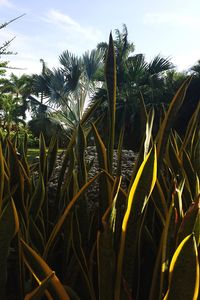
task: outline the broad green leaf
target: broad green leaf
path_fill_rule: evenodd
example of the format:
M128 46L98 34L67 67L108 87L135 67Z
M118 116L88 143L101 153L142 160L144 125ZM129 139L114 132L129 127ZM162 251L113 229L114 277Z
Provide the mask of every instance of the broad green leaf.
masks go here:
M47 164L46 147L45 140L43 135L41 132L39 140L40 157L40 171L42 174L45 180L46 176L46 168Z
M100 104L101 100L100 99L96 101L84 112L84 113L82 117L81 122L80 122L83 127L85 123L89 122L89 120L91 116Z
M78 168L79 188L80 187L82 187L87 181L87 172L85 158L85 157L86 139L85 134L81 125L79 124L77 132L77 152Z
M140 167L134 181L128 196L128 201L127 206L122 225L122 231L117 264L117 271L115 287L115 300L121 299L121 288L122 276L130 286L133 278L133 274L135 266L137 244L137 240L139 227L140 217L145 207L153 189L156 181L157 173L157 166L156 151L155 146L145 158Z
M157 143L158 163L160 164L161 160L162 161L165 150L169 135L177 113L179 110L183 102L188 86L191 80L191 77L188 77L181 86L177 92L172 100L166 115L161 125L156 138Z
M133 172L131 178L129 186L129 191L130 191L138 171L140 167L148 152L151 145L152 135L152 131L154 116L154 110L151 110L147 116L146 129L144 137L140 147L138 156L136 161L134 164Z
M111 206L107 210L104 215L102 219L103 228L102 231L98 231L97 236L97 252L98 270L99 292L99 299L113 299L114 293L115 264L116 259L115 255L114 246L114 238L117 234L116 225L116 218L117 212L116 205L117 199L119 194L122 177L117 177L113 189L113 201Z
M76 212L73 215L71 229L72 243L72 247L76 258L81 270L81 275L79 275L83 278L85 287L84 291L84 295L86 292L88 299L96 299L94 289L92 282L92 278L90 278L89 270L88 269L88 265L85 254L84 253L82 242L82 238L80 230L80 228Z
M59 200L60 197L61 187L64 180L65 173L69 160L69 158L72 152L73 148L75 144L76 138L76 129L73 133L73 134L67 147L64 158L62 164L60 172L58 179L58 182L56 196Z
M164 195L164 193L161 186L159 181L158 178L157 178L155 186L153 191L151 197L153 201L157 212L160 218L163 225L163 226L165 225L165 221L168 210L167 203L166 199L168 195Z
M116 175L119 176L121 175L122 169L122 153L123 147L122 149L124 136L125 128L124 126L123 126L120 131L119 139L118 143L117 152L117 166Z
M175 247L175 241L174 237L176 228L176 211L174 205L174 195L172 195L172 198L170 207L167 216L165 225L163 231L162 242L160 246L162 248L161 253L161 265L159 281L160 291L159 295L159 299L161 299L164 290L167 282L167 277L169 266L170 260Z
M75 168L75 156L73 148L72 147L71 152L69 155L69 163L66 174L65 179L64 183L63 181L63 186L59 194L60 194L59 200L59 204L58 209L62 212L64 207L69 203L70 199L69 191L70 187L70 184L72 180L73 174L73 172ZM57 213L59 214L59 210Z
M97 150L99 165L100 168L105 170L108 171L107 159L107 155L106 148L99 134L95 125L93 124L92 123L92 127L94 135Z
M38 252L42 255L43 252L45 247L45 241L43 236L35 222L33 220L31 216L30 215L29 226L29 233L31 242L34 247L35 250L36 248Z
M114 293L114 288L115 266L115 253L113 247L113 233L109 228L105 228L103 232L98 231L97 238L97 244L98 266L99 288L99 298L100 300L109 299L113 299Z
M169 275L169 287L167 293L164 298L164 300L181 300L186 299L197 300L199 292L199 280L200 282L199 273L199 267L197 247L195 239L192 233L191 235L185 237L176 250L174 254L170 264Z
M98 173L97 175L93 177L90 181L85 184L73 198L69 203L65 209L63 213L60 217L58 221L54 227L48 240L46 246L44 253L44 257L46 257L48 255L49 251L54 244L55 240L56 240L61 229L70 211L74 205L89 187L101 174L102 173Z
M27 212L25 207L24 198L24 184L25 178L24 174L26 173L22 166L22 165L17 156L16 150L14 148L10 141L8 141L8 161L7 159L9 169L10 177L9 184L9 188L11 191L17 187L15 191L12 196L14 202L18 213L20 212L23 216L24 220L28 221L27 220Z
M179 153L177 153L177 147L173 145L171 139L169 139L167 145L167 153L169 157L169 161L167 161L168 166L170 166L173 171L175 177L176 176L178 178L182 177L181 161L179 157Z
M53 172L56 161L58 148L58 142L56 137L53 137L51 140L48 151L47 158L47 164L48 176L47 180L49 180L51 178L52 172Z
M185 132L184 139L182 145L182 149L187 149L188 145L191 144L192 138L193 133L195 132L195 128L197 123L198 117L199 119L200 105L200 101L199 103L196 110L195 111L192 117L191 117L187 127L186 134Z
M177 239L177 243L180 244L180 243L184 238L192 233L194 233L195 239L196 239L197 247L200 245L200 195L197 200L192 204L186 213L183 219L178 232Z
M7 261L9 253L9 250L10 244L14 236L15 236L19 229L19 224L18 215L16 210L15 205L12 199L10 199L8 203L5 208L4 208L0 217L0 290L1 300L6 300L5 292L7 273Z
M114 151L115 131L115 125L116 103L116 85L117 81L116 74L116 62L114 45L113 41L112 34L110 34L108 49L105 66L105 76L107 88L108 100L108 104L109 118L108 122L109 126L108 141L108 148L107 146L108 154L108 164L109 172L112 173L113 151Z
M100 210L100 221L107 208L111 202L111 184L107 177L103 176L100 179L100 189L99 187L100 195L100 199L99 203L100 207L99 212ZM106 171L108 171L108 158L106 148L94 124L92 124L93 133L94 133L95 142L97 150L98 159L99 165L100 168Z
M30 203L29 213L31 217L35 220L40 212L41 209L44 202L45 196L45 187L43 177L41 173L37 183L36 187L34 191L34 193L31 198Z
M51 275L53 271L51 269L43 259L28 245L21 239L21 243L23 254L23 258L26 265L38 283L41 284L47 277ZM60 282L56 275L49 279L48 290L49 291L54 300L68 300L70 299L66 291L63 286Z
M192 163L195 170L199 178L200 178L200 154L199 156L200 150L200 129L199 131L199 138L194 146L192 159Z
M154 269L152 279L149 296L149 300L152 300L159 299L160 287L160 271L162 267L162 262L161 264L162 258L162 245L164 237L164 231L160 239L160 243L157 254L156 260L154 265Z
M182 160L184 171L185 172L188 183L189 188L191 192L193 198L194 198L198 195L194 194L196 193L196 176L195 171L193 167L189 156L185 149L184 151L183 149L182 158Z
M146 107L145 102L143 95L141 91L139 91L140 95L138 98L139 98L140 108L139 106L140 120L141 132L145 132L146 125L148 120L148 115ZM148 149L147 151L146 155L148 153Z
M73 148L72 148L68 158L69 160L69 162L65 177L62 187L58 193L58 189L57 191L59 198L57 198L59 202L56 209L58 211L55 211L55 215L59 215L61 214L63 210L69 202L71 198L69 193L71 185L70 183L72 182L73 172L75 168L75 156Z

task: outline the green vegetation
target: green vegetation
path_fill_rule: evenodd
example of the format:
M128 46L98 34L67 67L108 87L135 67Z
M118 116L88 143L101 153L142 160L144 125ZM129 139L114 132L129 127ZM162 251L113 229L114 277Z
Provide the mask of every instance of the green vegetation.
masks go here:
M128 56L129 51L133 51L133 45L127 43L127 31L125 26L121 35L118 30L114 41L110 34L109 44L99 44L99 50L105 64L105 78L101 79L102 85L87 110L83 112L83 103L92 83L89 69L82 65L82 61L66 52L61 58L66 64L62 70L49 71L43 63L43 74L35 79L34 84L49 82L44 89L38 90L39 100L31 96L27 98L35 104L35 121L46 117L48 107L43 98L49 94L48 101L57 101L58 109L62 111L69 126L66 131L67 139L64 157L56 185L56 192L52 194L50 187L58 153L58 139L55 134L49 142L48 150L44 136L41 132L39 139L39 158L36 164L32 164L28 147L28 137L26 132L21 139L17 133L13 137L8 127L7 134L1 134L0 155L0 292L1 300L56 299L106 300L137 299L164 300L190 299L197 300L199 296L200 196L200 159L200 102L191 110L186 129L179 134L174 128L178 128L177 117L189 96L190 87L194 81L191 77L179 79L182 83L167 106L157 109L150 94L155 96L157 104L161 103L159 94L170 95L176 84L169 91L163 92L173 80L175 73L167 72L171 67L170 62L157 57L148 65L142 57ZM138 156L133 168L132 176L127 189L122 187L121 164L122 149L126 147L132 136L128 126L130 109L134 107L140 117L140 132ZM90 166L85 158L86 147L91 144L91 140L95 142L100 170L91 178L89 174ZM98 199L89 199L88 190L93 188L98 180ZM136 71L136 66L131 67L137 60L139 72L137 82L129 72ZM117 148L117 174L114 174L113 151ZM126 103L121 112L121 122L119 127L119 112L121 103ZM87 63L95 57L96 51L85 59ZM94 77L102 76L101 65ZM57 113L50 111L51 118L58 118ZM88 206L92 201L96 201L92 207ZM131 102L138 101L136 105Z

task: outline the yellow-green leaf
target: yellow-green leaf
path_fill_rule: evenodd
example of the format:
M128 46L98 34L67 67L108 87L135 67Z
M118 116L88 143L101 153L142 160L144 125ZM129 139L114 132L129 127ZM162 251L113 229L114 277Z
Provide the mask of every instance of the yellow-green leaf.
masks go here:
M191 80L191 77L188 77L181 86L177 92L172 100L166 115L161 125L158 133L156 138L157 142L157 147L158 159L159 163L162 159L164 153L171 128L175 119L176 115L180 108L183 102L188 86Z
M46 257L50 249L54 244L55 240L57 237L65 221L65 220L73 206L83 194L89 187L99 176L102 173L98 173L97 175L93 177L90 181L85 184L73 198L69 203L65 209L63 213L54 227L52 231L48 241L47 242L44 253L44 257Z
M40 177L37 183L37 185L35 189L34 193L31 198L30 205L30 206L29 212L34 221L36 219L42 207L45 197L45 189L44 182L42 174L40 174Z
M125 214L123 219L122 226L122 231L118 257L117 267L117 271L115 287L115 300L121 299L121 287L122 275L130 283L132 279L132 273L136 267L134 265L136 257L135 255L137 241L139 221L142 213L145 207L153 189L156 181L157 175L157 169L156 148L154 147L148 154L145 158L140 167L137 174L130 191L128 197L128 202ZM122 274L122 269L127 274ZM131 229L129 224L131 218ZM127 236L129 241L127 246ZM127 229L130 234L127 235ZM126 242L126 248L124 247Z
M197 300L199 292L199 267L197 247L195 239L192 233L184 239L180 244L176 250L174 254L170 264L169 275L169 287L167 293L164 298L164 300L181 300L186 299Z
M21 243L23 254L24 261L31 273L39 284L41 284L47 277L51 275L53 271L51 269L43 259L27 244L21 239ZM63 286L59 280L56 275L51 278L50 277L50 281L48 285L48 290L53 298L55 300L68 300L70 299L68 295Z
M107 87L108 101L109 120L108 121L109 126L108 141L108 166L110 173L112 173L112 169L113 153L114 149L115 131L115 125L116 103L116 86L117 82L116 73L116 62L114 44L112 36L112 34L110 34L109 42L106 60L105 69L105 75Z

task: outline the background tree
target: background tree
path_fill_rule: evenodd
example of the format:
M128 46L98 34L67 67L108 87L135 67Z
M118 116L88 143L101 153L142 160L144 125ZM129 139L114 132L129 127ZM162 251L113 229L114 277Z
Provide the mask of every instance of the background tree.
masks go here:
M144 101L147 106L155 106L162 102L165 103L169 101L168 94L166 94L166 75L168 71L173 69L174 67L170 60L162 57L159 55L155 56L150 62L147 62L144 54L134 54L135 48L133 43L129 42L128 37L128 31L126 25L123 25L122 31L116 30L114 42L116 58L117 78L117 107L116 116L117 120L116 124L116 137L119 137L120 128L125 127L125 143L126 147L133 147L134 145L140 144L139 138L141 137L141 132L143 129L143 125L138 123L141 122L140 113L141 94ZM103 85L95 95L91 103L94 103L97 99L101 99L101 106L95 116L99 115L103 113L105 115L103 124L104 128L101 131L106 133L107 93L105 85ZM105 58L108 46L107 43L99 43L97 49L103 53L103 57Z
M13 80L18 81L17 77L12 74L10 80L5 77L6 69L11 68L8 64L8 62L2 58L7 55L12 55L17 54L8 49L12 42L15 37L14 37L9 40L4 42L0 47L0 121L4 128L9 128L12 122L17 122L21 115L23 120L25 117L25 100L26 96L24 94L23 98L23 105L19 105L19 97L20 91L16 91L15 97L13 93L14 85ZM22 17L23 15L18 16L18 17L11 20L0 25L0 30L4 29L7 26L11 23ZM26 76L24 75L23 81Z
M87 52L80 57L74 55L68 51L64 51L59 57L60 67L50 70L43 61L42 73L35 76L33 88L40 100L41 104L44 104L50 108L51 116L60 120L66 124L70 128L76 127L79 123L83 115L85 105L89 98L94 93L97 82L96 73L102 65L102 56L100 52L96 50L92 50L91 52Z

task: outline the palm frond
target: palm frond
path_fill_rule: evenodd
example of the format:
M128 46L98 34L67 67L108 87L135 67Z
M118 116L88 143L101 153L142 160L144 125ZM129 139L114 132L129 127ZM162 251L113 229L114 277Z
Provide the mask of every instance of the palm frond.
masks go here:
M169 58L164 58L159 55L156 55L149 64L148 69L148 70L151 75L158 74L163 73L161 72L167 71L174 68L174 66L171 62Z

